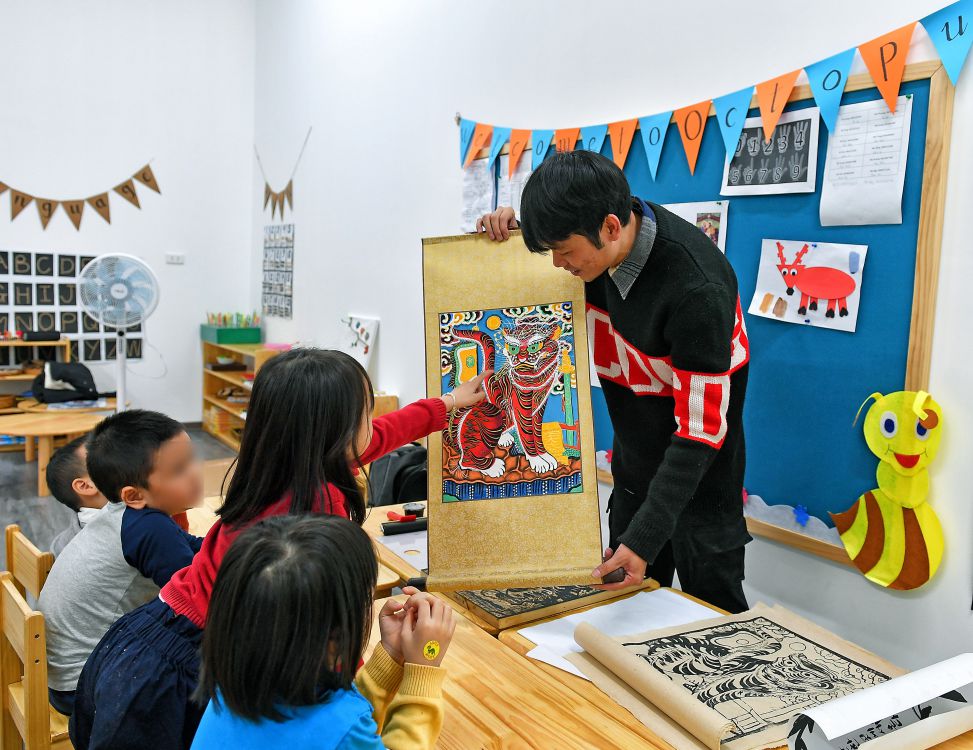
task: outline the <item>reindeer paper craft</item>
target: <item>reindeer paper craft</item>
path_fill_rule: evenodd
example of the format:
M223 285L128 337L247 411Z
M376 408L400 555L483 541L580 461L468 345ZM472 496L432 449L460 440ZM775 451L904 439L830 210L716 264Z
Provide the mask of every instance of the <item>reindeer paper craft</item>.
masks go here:
M801 261L811 248L805 243L792 262L788 263L785 256L784 248L781 242L776 243L779 262L777 266L787 287L786 294L792 296L796 288L801 294L801 301L798 310L798 315L805 315L808 310L817 311L819 299L827 302L826 318L834 318L837 309L839 317L848 316L848 298L856 289L856 280L846 272L829 266L808 267Z

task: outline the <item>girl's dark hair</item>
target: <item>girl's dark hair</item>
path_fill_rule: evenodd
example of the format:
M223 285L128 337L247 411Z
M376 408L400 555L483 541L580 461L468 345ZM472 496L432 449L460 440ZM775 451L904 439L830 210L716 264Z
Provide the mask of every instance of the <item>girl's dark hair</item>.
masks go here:
M372 604L377 575L377 563L370 538L360 527L341 517L314 515L270 517L243 531L226 552L215 581L203 636L200 679L194 697L201 705L211 698L236 715L254 721L264 718L280 721L287 720L286 708L321 703L330 691L350 688L370 633Z
M601 248L600 231L605 218L610 214L616 215L623 226L628 224L632 211L632 198L629 185L621 169L610 159L590 151L574 151L554 154L546 159L530 176L524 188L520 203L522 238L531 252L543 253L575 234L586 237L597 248Z
M351 467L361 465L356 450L356 439L364 417L371 411L374 399L371 382L366 372L354 358L342 352L312 348L297 348L273 357L262 366L254 381L235 471L227 489L224 502L218 513L225 524L238 525L254 520L269 506L291 491L290 514L312 513L318 503L330 501L329 483L343 493L351 520L361 524L365 516L365 499Z

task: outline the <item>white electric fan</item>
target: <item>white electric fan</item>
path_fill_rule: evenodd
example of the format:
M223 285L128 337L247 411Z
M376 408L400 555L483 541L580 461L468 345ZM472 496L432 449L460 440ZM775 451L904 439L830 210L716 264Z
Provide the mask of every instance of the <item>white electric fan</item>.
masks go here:
M118 337L116 347L117 378L116 393L117 411L126 409L126 357L127 353L125 333L130 326L141 324L157 307L159 295L159 285L155 274L145 262L135 256L124 254L107 254L95 258L83 267L79 275L78 292L80 303L85 312L104 326L116 329Z

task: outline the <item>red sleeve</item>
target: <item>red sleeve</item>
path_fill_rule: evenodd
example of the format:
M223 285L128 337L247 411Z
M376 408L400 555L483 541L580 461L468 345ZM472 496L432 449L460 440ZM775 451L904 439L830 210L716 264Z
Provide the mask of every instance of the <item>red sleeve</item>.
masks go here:
M362 463L369 463L402 446L427 436L446 427L447 413L445 403L439 398L419 400L398 410L377 418L373 420L373 436L370 444L361 458Z

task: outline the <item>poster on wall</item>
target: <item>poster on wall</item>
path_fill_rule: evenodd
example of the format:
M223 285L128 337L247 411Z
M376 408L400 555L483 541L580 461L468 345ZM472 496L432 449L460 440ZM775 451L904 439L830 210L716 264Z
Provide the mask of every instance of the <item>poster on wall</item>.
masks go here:
M665 208L697 227L725 254L726 250L726 240L728 229L728 218L729 200L715 201L664 204Z
M91 363L116 359L117 336L115 329L104 326L83 311L78 300L77 278L82 268L96 256L57 251L34 251L0 250L0 333L24 331L50 332L57 331L71 342L71 360ZM0 365L18 364L34 359L55 359L54 347L0 348ZM142 357L141 325L128 328L126 353L129 358L138 359Z
M380 318L350 314L341 320L343 329L338 348L353 357L367 370L372 359L380 322Z
M761 117L748 118L740 134L734 154L726 161L720 193L725 196L803 193L813 193L816 187L817 151L820 110L816 106L781 114L770 141L765 140Z
M293 278L294 224L265 225L264 233L262 300L262 308L264 316L268 316L291 319L293 314Z
M499 175L497 183L497 196L496 203L497 207L508 206L512 207L516 218L520 220L520 206L522 193L528 179L532 173L531 161L527 158L522 158L518 164L512 177L509 174L509 155L500 155L499 160Z

